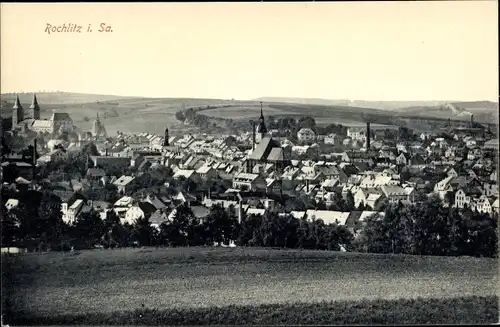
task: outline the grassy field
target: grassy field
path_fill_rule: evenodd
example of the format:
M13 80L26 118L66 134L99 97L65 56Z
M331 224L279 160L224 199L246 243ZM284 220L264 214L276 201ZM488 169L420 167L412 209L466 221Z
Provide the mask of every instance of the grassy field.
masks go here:
M333 301L385 300L426 298L443 299L470 296L490 297L498 295L498 261L492 259L382 255L293 250L192 248L166 249L145 248L135 249L84 251L80 253L61 253L31 254L2 258L4 295L7 299L6 307L17 316L30 317L57 316L75 317L81 314L107 315L118 312L130 312L143 308L154 310L199 310L212 307L271 305L292 305L297 302L314 304Z

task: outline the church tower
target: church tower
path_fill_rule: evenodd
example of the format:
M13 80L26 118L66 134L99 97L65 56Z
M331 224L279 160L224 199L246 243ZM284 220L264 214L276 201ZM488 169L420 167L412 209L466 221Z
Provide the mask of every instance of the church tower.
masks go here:
M262 139L267 133L267 128L265 124L263 112L262 102L260 102L261 110L261 114L259 120L259 122L256 129L256 143L260 143L260 142Z
M30 107L31 117L32 119L39 120L40 118L40 108L38 103L37 100L36 94L33 94L33 98L32 103Z
M169 131L167 126L165 130L164 142L163 146L169 146Z
M16 99L13 107L12 120L12 127L14 128L20 122L24 120L24 111L19 99L18 95L16 95Z

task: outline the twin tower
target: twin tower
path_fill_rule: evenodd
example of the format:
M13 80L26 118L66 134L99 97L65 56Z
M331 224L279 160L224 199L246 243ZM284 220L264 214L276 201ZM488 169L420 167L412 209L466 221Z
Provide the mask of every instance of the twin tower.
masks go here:
M12 127L16 126L26 118L28 118L24 116L24 110L20 102L19 97L20 96L16 95L16 99L13 107L12 120ZM40 108L37 99L36 94L33 94L32 104L30 106L30 114L31 118L35 120L39 120L40 118Z

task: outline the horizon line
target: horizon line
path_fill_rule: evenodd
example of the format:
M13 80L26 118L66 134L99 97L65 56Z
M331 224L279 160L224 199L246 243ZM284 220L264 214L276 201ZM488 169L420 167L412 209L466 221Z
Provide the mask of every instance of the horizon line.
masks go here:
M105 93L97 93L79 92L55 90L57 91L24 91L2 92L0 95L23 94L36 94L59 93L106 96L111 96L129 98L140 98L163 99L202 99L213 100L236 101L258 101L265 98L273 99L273 98L313 100L343 101L385 102L446 102L450 103L457 102L475 102L488 101L494 103L500 102L487 99L465 100L440 100L442 99L412 100L375 100L359 98L358 99L340 98L310 97L284 96L261 96L249 99L228 98L218 97L197 97L189 96L191 97L181 96L155 96L133 95L129 95ZM267 102L273 102L272 100Z

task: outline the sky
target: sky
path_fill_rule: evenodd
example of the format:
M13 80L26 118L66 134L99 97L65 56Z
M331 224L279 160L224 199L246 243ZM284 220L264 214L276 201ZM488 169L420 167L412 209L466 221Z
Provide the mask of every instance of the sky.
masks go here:
M129 96L246 99L269 96L382 101L447 100L483 100L498 101L498 16L497 1L431 1L433 2L230 3L2 3L0 12L1 92L61 91ZM83 26L80 33L46 33L47 24L56 27L65 23ZM111 26L112 32L98 32L101 23ZM86 32L90 23L92 32Z

